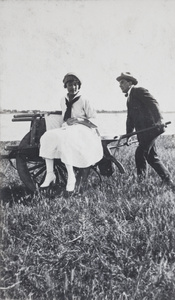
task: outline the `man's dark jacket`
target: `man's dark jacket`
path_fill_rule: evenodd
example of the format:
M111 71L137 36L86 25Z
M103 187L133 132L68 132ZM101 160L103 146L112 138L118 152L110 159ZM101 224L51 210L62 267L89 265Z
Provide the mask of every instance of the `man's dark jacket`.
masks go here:
M162 123L162 117L160 112L158 103L150 93L145 89L141 87L133 87L131 90L130 95L127 102L127 106L128 110L126 128L127 126L127 133L131 133L134 129L137 131L156 125L161 125ZM138 139L140 143L146 143L157 137L159 135L164 132L163 126L159 127L147 132L138 134Z

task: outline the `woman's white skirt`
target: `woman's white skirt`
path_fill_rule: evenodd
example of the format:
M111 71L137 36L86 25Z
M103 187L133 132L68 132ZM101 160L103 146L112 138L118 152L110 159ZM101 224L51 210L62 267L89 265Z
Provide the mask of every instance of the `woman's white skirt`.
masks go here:
M83 125L79 124L74 124L76 125L67 126L59 128L49 130L44 133L40 140L40 156L44 158L54 159L55 158L60 158L63 163L77 167L81 168L85 168L95 164L102 159L103 155L103 150L100 136L97 133L95 129L89 128Z

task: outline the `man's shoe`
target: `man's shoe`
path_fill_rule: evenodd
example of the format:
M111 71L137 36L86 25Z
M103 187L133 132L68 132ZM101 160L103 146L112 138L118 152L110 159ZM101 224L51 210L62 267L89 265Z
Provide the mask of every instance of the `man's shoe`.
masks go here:
M175 191L175 185L171 179L165 179L164 181L163 179L162 186L166 186L170 188L174 191Z

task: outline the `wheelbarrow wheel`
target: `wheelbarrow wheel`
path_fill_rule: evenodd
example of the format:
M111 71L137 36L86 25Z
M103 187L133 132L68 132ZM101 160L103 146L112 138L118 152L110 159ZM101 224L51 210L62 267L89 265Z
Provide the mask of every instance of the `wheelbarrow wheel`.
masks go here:
M116 171L120 173L118 174L124 174L125 172L125 170L123 166L115 157L111 156L110 159L111 160Z
M38 146L34 147L30 147L30 132L28 132L21 141L19 145L19 149L18 153L16 157L16 164L17 168L20 178L22 181L26 186L28 188L32 191L35 191L44 181L46 173L46 169L45 160L40 157L39 156L39 148ZM66 169L63 163L59 159L55 159L54 162L54 169L56 176L56 183L57 183L61 186L65 186L67 179L66 180L67 174Z

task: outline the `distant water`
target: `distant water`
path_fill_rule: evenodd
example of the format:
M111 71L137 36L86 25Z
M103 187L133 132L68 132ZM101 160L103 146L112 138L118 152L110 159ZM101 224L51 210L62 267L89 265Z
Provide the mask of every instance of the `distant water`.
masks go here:
M12 122L12 119L14 114L0 114L0 141L20 141L26 134L30 129L30 122L24 121L26 122ZM108 135L113 136L125 134L126 120L126 113L121 112L123 113L98 113L97 117L97 121L99 129L101 135ZM166 134L175 134L175 112L171 113L163 113L164 122L171 121L171 123L166 129L165 135Z

